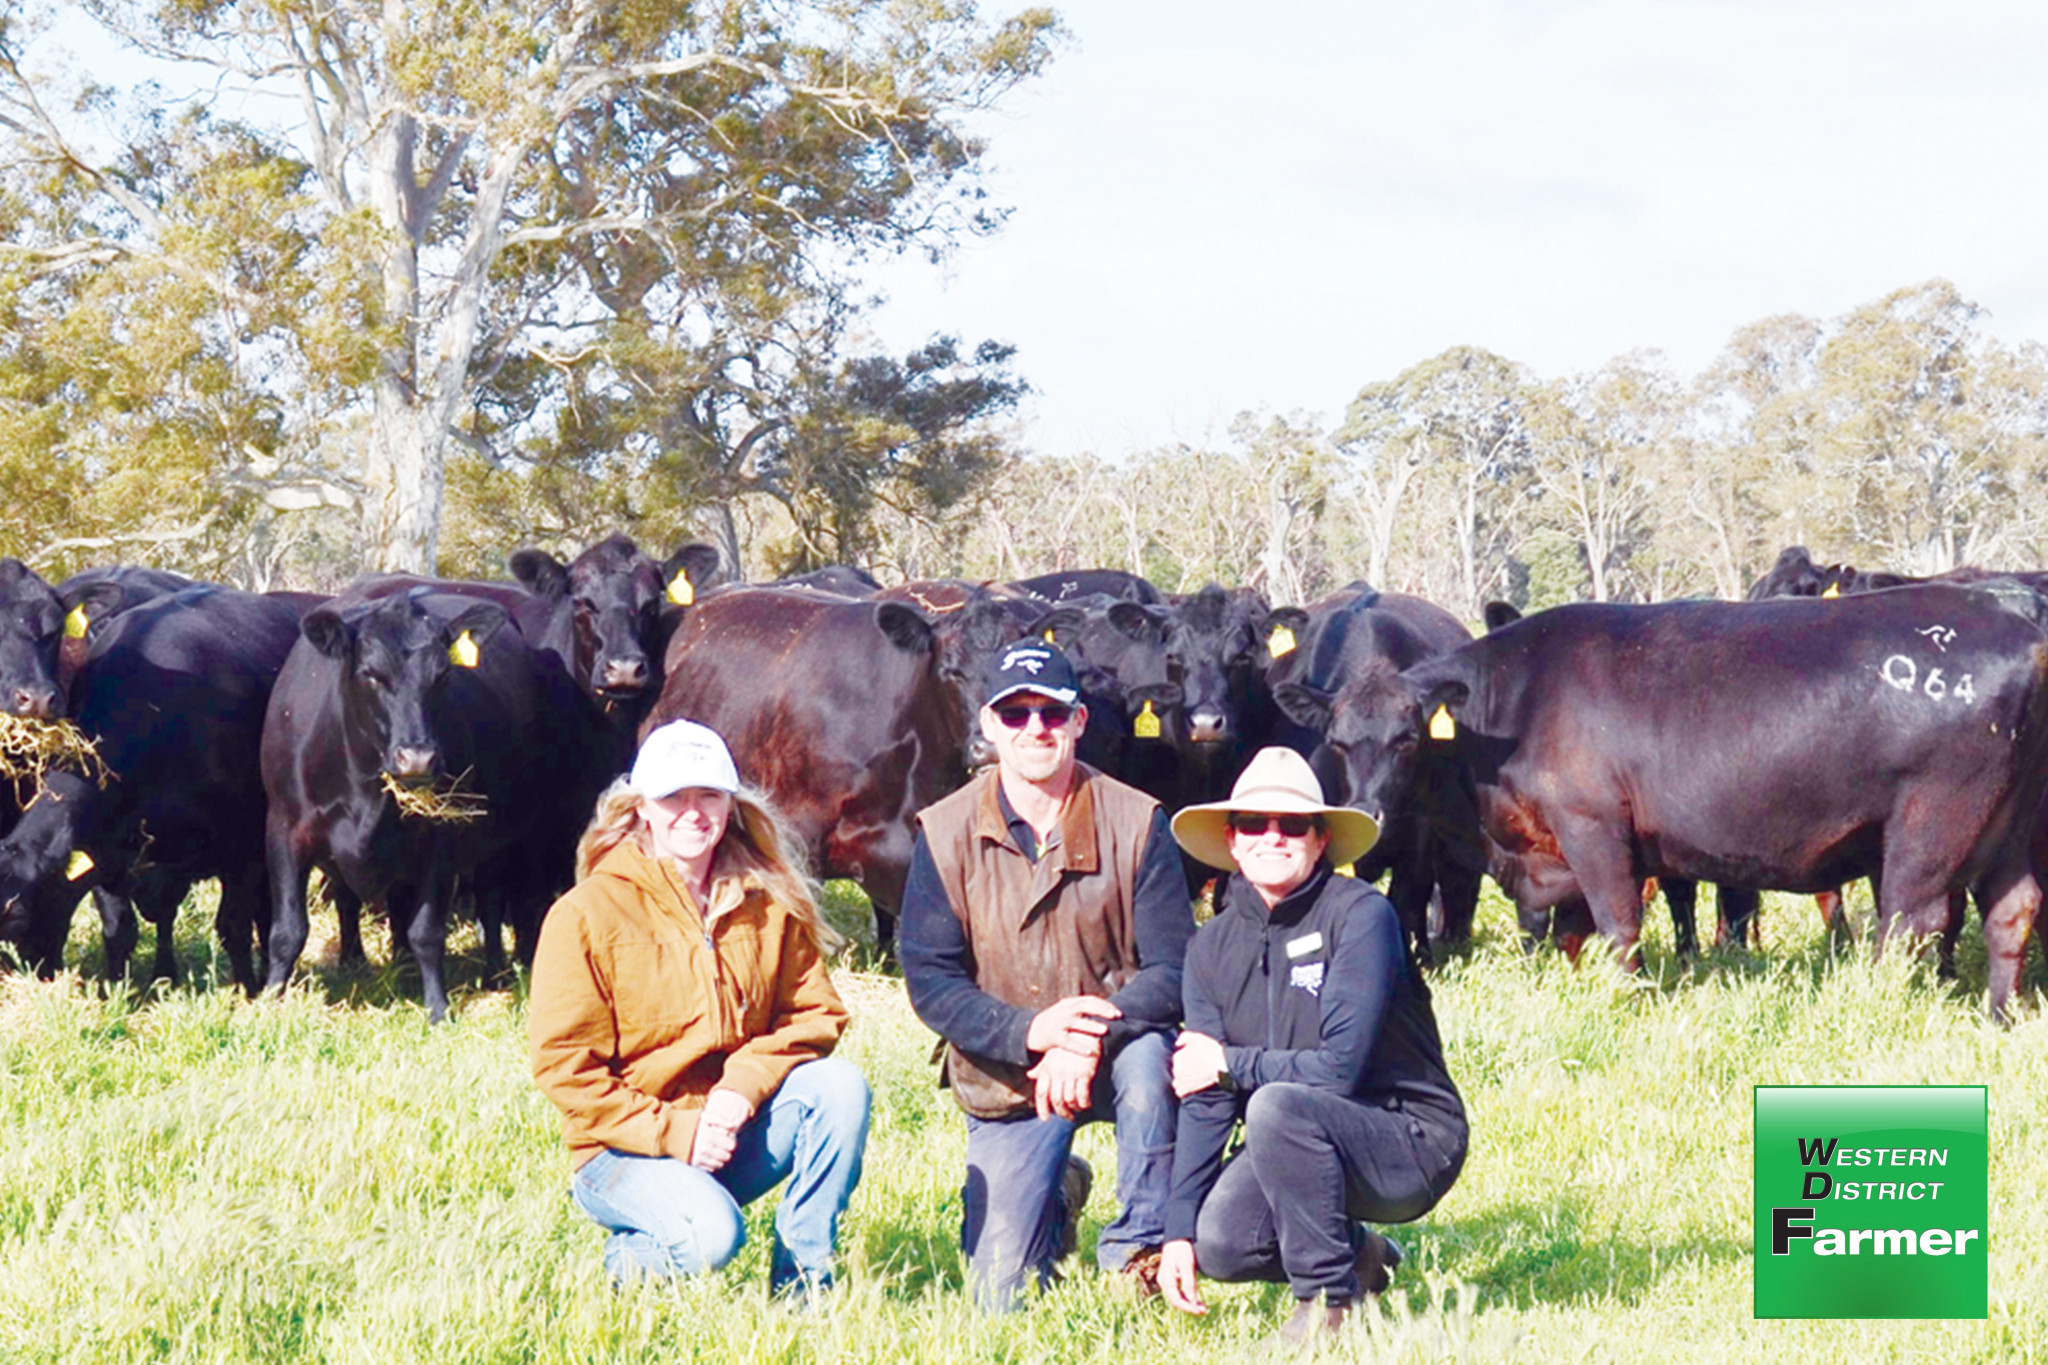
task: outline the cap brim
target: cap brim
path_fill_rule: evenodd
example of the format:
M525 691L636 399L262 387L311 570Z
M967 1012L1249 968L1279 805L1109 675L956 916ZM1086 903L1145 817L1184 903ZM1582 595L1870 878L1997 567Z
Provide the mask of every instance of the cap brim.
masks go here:
M1320 806L1301 801L1274 800L1253 806L1229 800L1184 808L1173 817L1170 825L1175 839L1188 854L1208 866L1231 872L1239 869L1229 850L1228 817L1232 811L1255 811L1277 814L1313 814L1322 816L1330 839L1325 855L1333 866L1341 867L1356 861L1375 845L1381 832L1378 823L1370 816L1353 808Z
M1012 696L1023 694L1041 695L1063 704L1071 706L1077 703L1079 695L1077 689L1052 687L1033 682L1014 684L993 694L983 705L991 707Z

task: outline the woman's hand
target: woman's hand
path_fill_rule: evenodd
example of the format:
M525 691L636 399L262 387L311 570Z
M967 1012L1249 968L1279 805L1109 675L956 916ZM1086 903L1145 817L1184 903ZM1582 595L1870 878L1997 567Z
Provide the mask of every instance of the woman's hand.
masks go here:
M710 1092L698 1121L689 1164L714 1173L728 1162L736 1149L738 1132L752 1116L752 1106L743 1096L729 1089L717 1088Z
M1199 1032L1181 1031L1176 1042L1172 1063L1172 1084L1177 1097L1183 1098L1216 1085L1227 1064L1222 1045L1214 1039Z
M1167 1241L1162 1248L1158 1270L1158 1284L1162 1297L1173 1307L1183 1312L1197 1315L1206 1314L1208 1308L1199 1295L1194 1247L1189 1239Z

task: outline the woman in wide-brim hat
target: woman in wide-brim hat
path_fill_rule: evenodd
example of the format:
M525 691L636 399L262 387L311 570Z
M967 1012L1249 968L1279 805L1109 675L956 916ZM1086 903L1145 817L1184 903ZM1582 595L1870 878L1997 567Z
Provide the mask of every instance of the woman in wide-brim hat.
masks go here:
M1186 1023L1175 1050L1174 1085L1181 1102L1160 1282L1166 1300L1185 1312L1204 1313L1196 1271L1215 1279L1286 1281L1298 1304L1278 1336L1304 1342L1338 1327L1359 1298L1384 1289L1402 1253L1364 1223L1408 1222L1432 1210L1460 1174L1468 1142L1464 1105L1447 1071L1427 988L1416 969L1392 905L1372 887L1334 873L1370 849L1380 831L1364 812L1330 805L1308 763L1290 749L1267 748L1253 757L1227 800L1183 809L1173 820L1173 833L1189 855L1229 873L1215 918L1198 932L1187 953L1183 981ZM1240 1120L1245 1142L1226 1163L1225 1147Z

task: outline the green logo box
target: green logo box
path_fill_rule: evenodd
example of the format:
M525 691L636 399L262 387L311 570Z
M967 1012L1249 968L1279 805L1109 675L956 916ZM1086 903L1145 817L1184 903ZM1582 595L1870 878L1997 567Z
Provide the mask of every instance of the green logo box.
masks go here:
M1754 1090L1754 1316L1758 1318L1985 1318L1988 1295L1988 1093L1981 1086L1757 1086Z

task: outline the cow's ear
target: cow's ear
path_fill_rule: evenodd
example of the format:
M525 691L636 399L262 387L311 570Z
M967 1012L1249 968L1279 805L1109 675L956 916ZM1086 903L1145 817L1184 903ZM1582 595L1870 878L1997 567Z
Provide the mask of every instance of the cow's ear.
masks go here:
M1156 645L1164 642L1169 631L1170 617L1164 610L1131 602L1117 602L1108 609L1108 619L1114 628L1136 642Z
M1328 733L1332 693L1300 683L1283 683L1274 690L1274 698L1283 713L1295 723L1320 734Z
M882 603L876 610L876 623L894 646L910 654L930 654L936 645L936 636L932 623L916 610L902 603Z
M679 605L691 605L696 595L720 583L723 577L721 556L715 547L701 542L690 542L679 548L662 563L660 573L669 600Z
M444 626L445 642L452 643L466 634L474 646L480 649L488 643L491 637L511 622L509 614L503 607L491 602L478 602L468 606Z
M968 611L965 626L965 634L970 647L979 653L991 653L1015 638L1016 631L1002 603L992 600L980 600Z
M1028 638L1043 639L1065 653L1070 653L1079 642L1079 635L1086 618L1085 610L1067 606L1053 609L1036 620L1025 633Z
M1275 609L1268 613L1256 628L1259 639L1271 659L1281 659L1295 650L1309 623L1309 613L1298 607L1287 606Z
M1420 708L1426 726L1442 726L1436 718L1440 710L1454 717L1469 700L1469 687L1461 681L1446 679L1431 684L1420 695ZM1433 733L1432 737L1441 737Z
M1497 630L1522 618L1522 613L1511 604L1503 601L1487 602L1483 610L1483 619L1488 633Z
M101 581L72 592L58 594L59 604L65 612L67 631L75 620L87 628L115 614L121 607L126 598L126 593L119 583Z
M11 593L23 580L35 576L20 559L11 557L0 558L0 593Z
M339 612L330 607L322 606L307 613L301 622L301 633L322 655L345 662L352 658L355 642L355 631Z
M516 552L510 557L509 565L514 578L535 595L553 601L565 597L569 590L569 577L567 567L545 551L535 548L526 548Z

